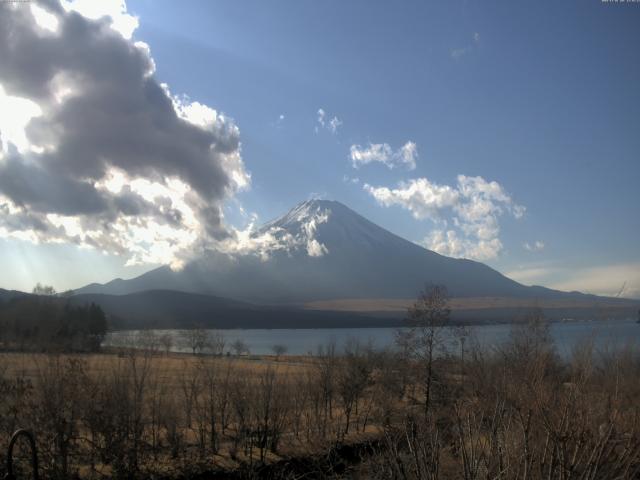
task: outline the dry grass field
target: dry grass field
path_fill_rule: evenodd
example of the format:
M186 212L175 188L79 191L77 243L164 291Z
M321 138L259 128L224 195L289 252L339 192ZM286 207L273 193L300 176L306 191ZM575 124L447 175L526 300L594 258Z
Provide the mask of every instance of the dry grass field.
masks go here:
M638 308L639 304L630 300L613 298L607 299L602 297L594 298L572 298L548 299L502 297L468 297L464 298L450 298L449 307L454 311L493 309L529 309L534 308L557 309L573 309L584 308L610 311L614 313L617 309L627 310L631 307ZM360 299L341 299L316 301L306 303L304 307L311 310L322 310L352 312L405 312L416 300L410 299L358 298Z
M41 474L46 478L192 478L205 473L213 478L332 478L417 479L636 479L640 471L640 353L633 349L599 352L589 342L578 346L568 360L558 359L546 325L534 322L514 328L510 340L500 350L486 351L468 344L452 355L437 355L439 330L419 328L394 352L378 352L352 341L339 353L330 344L312 356L248 357L166 354L156 350L121 350L94 354L0 353L0 456L12 431L23 426L37 433ZM340 457L345 445L369 445L352 451L350 460ZM280 470L264 469L284 465Z
M278 374L299 375L309 371L310 366L313 362L313 358L301 356L283 356L278 359L273 356L229 357L208 357L179 353L154 353L150 366L150 375L156 377L170 388L177 388L187 372L194 372L204 362L214 363L219 369L231 364L238 375L245 375L256 376L270 369ZM21 376L30 381L36 381L44 368L51 360L52 356L48 353L40 353L0 352L0 368L5 376ZM103 377L115 371L120 371L129 361L127 353L119 353L115 350L111 352L84 354L61 354L57 357L61 362L76 360L84 363L90 375L98 377Z
M323 366L323 358L280 356L222 357L129 350L95 354L0 353L0 451L4 451L10 432L23 426L36 432L43 469L53 478L65 478L72 474L85 478L129 478L134 473L142 478L150 474L172 477L192 471L236 470L241 467L274 462L284 458L323 453L333 441L358 442L376 431L372 423L360 425L361 417L354 414L350 421L350 432L344 431L344 415L337 398L329 400L317 381Z

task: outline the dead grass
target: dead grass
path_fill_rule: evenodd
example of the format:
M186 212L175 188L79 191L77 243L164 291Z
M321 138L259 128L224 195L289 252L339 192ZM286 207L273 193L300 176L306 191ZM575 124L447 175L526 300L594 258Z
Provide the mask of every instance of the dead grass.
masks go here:
M458 310L462 311L466 310L515 308L520 309L540 308L559 309L589 308L600 309L604 308L615 309L619 308L626 309L634 306L638 306L637 302L622 299L608 298L587 298L549 299L500 297L469 297L465 298L451 298L449 304L450 308L454 311ZM351 312L405 312L416 301L412 299L395 299L366 298L362 299L340 299L316 301L304 304L305 308L311 310L346 311Z
M306 372L313 363L313 358L292 356L281 356L279 360L272 356L216 357L206 357L208 361L212 361L222 365L232 362L235 368L241 372L253 375L263 373L267 368L275 369L277 373L285 373L298 374ZM170 384L181 378L189 371L197 366L204 356L179 353L161 354L153 354L152 367L155 373L160 372L162 378ZM10 376L21 375L31 379L36 379L40 367L50 358L51 354L41 353L0 352L0 364L5 369L5 373ZM101 374L113 371L115 367L122 365L126 360L126 356L112 351L98 354L61 354L60 358L64 359L69 358L81 359L86 363L89 372L93 374Z
M44 450L53 448L52 441L56 436L55 427L39 424L37 411L45 385L73 381L66 369L68 365L78 361L82 366L83 376L89 383L78 388L90 390L97 388L108 394L109 386L120 375L128 377L129 391L144 376L146 383L143 404L137 407L127 406L122 414L129 415L132 408L141 408L144 412L144 442L148 451L143 462L136 468L159 475L177 476L194 463L200 471L225 469L230 470L258 461L257 447L250 445L248 450L242 429L247 428L259 428L260 416L254 412L246 412L250 416L244 428L236 417L235 404L246 400L250 403L249 409L260 409L264 404L258 398L261 394L286 395L272 400L290 408L289 397L306 393L301 386L309 383L316 372L318 359L299 356L266 356L218 357L171 353L167 354L133 351L114 351L97 354L0 353L0 378L18 381L23 385L31 385L32 389L15 413L23 418L16 426L31 428L35 431ZM225 433L218 432L218 448L213 452L208 445L203 453L199 435L205 413L206 381L202 376L203 368L218 372L218 382L222 382L226 370L232 371L231 383L217 387L227 389L230 395L227 415L231 417ZM343 419L336 399L331 410L327 437L295 435L290 426L284 426L276 453L266 450L262 462L271 463L285 458L322 454L336 437ZM180 454L177 459L172 453L167 431L160 435L160 449L150 454L149 428L167 428L161 419L155 427L149 427L152 405L155 401L160 405L158 415L173 415L179 441ZM96 458L89 461L90 454L76 453L72 470L84 478L118 477L113 462L104 462ZM378 429L372 423L361 429L354 428L349 435L344 436L344 442L358 442L376 433ZM80 413L75 421L80 425L72 432L79 445L84 445L92 436ZM89 393L82 391L81 398L66 398L61 402L74 404L73 409L85 409L92 398L84 398ZM268 392L263 384L270 374L275 375L278 391ZM188 400L186 389L198 377L196 399ZM62 366L58 378L47 378L51 371L52 363ZM11 399L3 398L0 390L0 410L8 399L7 410L12 412ZM10 432L15 426L2 433L0 444L1 451ZM311 414L308 405L300 415L311 421ZM236 393L235 388L242 388L251 398L246 399L243 393ZM78 453L87 449L82 446L77 446ZM69 411L60 411L62 419ZM137 366L133 367L134 358Z

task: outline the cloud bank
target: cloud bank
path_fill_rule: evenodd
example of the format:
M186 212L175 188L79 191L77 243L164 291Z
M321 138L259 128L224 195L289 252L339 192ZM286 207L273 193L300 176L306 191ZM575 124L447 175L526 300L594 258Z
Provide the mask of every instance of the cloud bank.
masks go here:
M0 237L15 237L36 242L70 242L129 257L128 263L168 263L177 268L198 248L216 244L234 235L224 224L221 207L226 199L250 185L250 177L242 161L239 128L228 118L210 107L173 94L153 76L156 68L147 45L130 40L138 20L127 14L123 2L58 2L51 0L37 3L0 2L0 172Z
M496 181L489 182L481 177L470 177L458 174L456 186L439 185L426 178L413 179L407 182L401 182L397 188L377 187L365 184L364 189L381 205L387 207L397 205L411 212L414 217L419 220L429 219L444 227L436 229L424 239L423 244L430 249L447 256L486 260L497 257L504 247L499 237L500 231L499 218L507 213L519 219L524 215L525 207L516 204L500 185Z
M508 277L525 284L545 285L551 288L567 291L579 291L599 295L626 298L640 299L640 263L636 262L631 263L580 267L571 266L571 267L548 265L522 267L506 273Z
M385 165L390 169L397 167L403 166L409 170L413 170L416 168L417 152L417 146L413 141L408 141L401 147L394 151L389 144L385 143L381 144L374 144L370 143L366 148L360 145L352 145L350 148L350 157L352 165L355 168L372 163L381 163Z
M539 240L532 243L526 242L523 244L523 248L528 251L533 252L538 252L542 251L545 247L545 243Z

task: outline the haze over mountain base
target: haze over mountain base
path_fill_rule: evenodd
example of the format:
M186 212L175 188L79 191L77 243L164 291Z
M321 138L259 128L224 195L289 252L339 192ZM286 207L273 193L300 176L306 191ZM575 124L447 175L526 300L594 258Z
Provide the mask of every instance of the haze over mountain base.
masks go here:
M397 325L404 317L407 308L426 284L445 285L449 290L454 319L467 322L493 322L516 321L533 308L542 308L549 318L617 318L635 316L640 302L553 290L538 286L525 286L476 261L446 257L408 241L374 224L339 202L320 200L311 200L300 204L285 215L263 226L252 234L241 253L211 252L178 272L164 266L129 280L116 279L106 284L91 284L76 291L75 301L94 301L118 318L121 325L154 326L188 326L198 324L223 328L285 328Z

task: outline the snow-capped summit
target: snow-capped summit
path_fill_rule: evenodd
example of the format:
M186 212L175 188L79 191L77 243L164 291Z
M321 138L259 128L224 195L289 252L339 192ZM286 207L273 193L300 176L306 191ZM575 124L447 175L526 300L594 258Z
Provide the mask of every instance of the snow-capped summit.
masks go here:
M377 249L393 248L410 243L371 222L340 202L328 200L308 200L299 204L284 215L267 223L256 232L256 237L270 233L278 237L304 238L306 241L315 242L324 248L324 253L334 252L338 254L353 249L370 251ZM290 251L299 250L293 245Z
M336 202L332 202L317 200L310 200L301 203L284 215L266 224L255 232L252 237L256 246L260 247L266 244L271 251L262 249L261 253L263 257L279 250L284 251L289 254L304 252L311 257L318 257L328 253L327 247L316 239L317 231L320 225L327 223L332 212L331 204L341 205Z
M340 207L347 208L338 202L325 200L314 199L301 202L287 213L265 224L260 230L265 230L273 227L287 229L296 228L314 218L315 217L327 214Z

